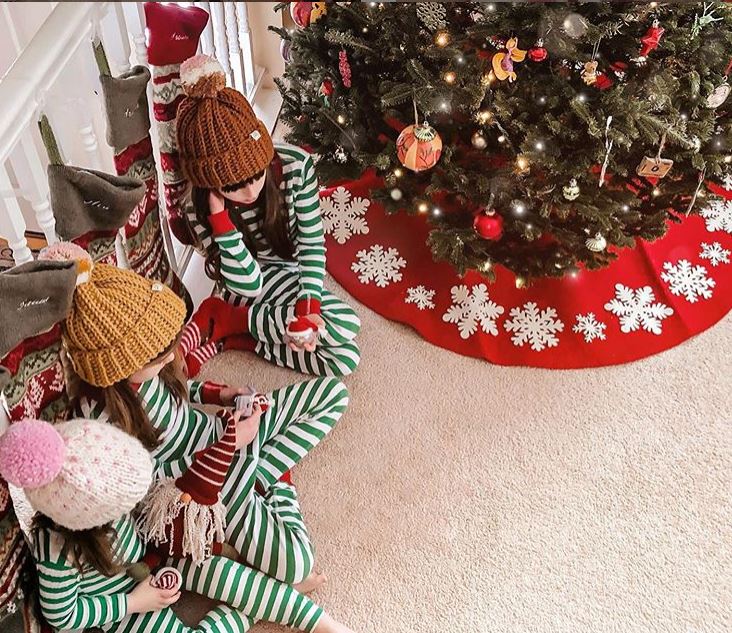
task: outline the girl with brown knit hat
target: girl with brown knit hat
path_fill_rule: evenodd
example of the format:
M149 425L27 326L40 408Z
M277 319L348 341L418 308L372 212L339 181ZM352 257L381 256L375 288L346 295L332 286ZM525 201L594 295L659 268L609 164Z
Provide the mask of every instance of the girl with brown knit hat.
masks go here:
M177 109L177 143L181 166L192 186L193 208L186 214L192 230L206 256L206 273L215 280L224 300L247 308L241 322L242 335L224 344L224 348L252 349L269 361L307 373L342 377L354 371L361 357L355 339L361 324L352 308L323 288L326 257L316 174L311 157L304 150L287 144L274 144L264 124L258 120L246 98L236 90L225 87L225 75L216 59L200 54L181 64L180 77L186 95Z
M195 454L224 435L224 418L208 414L192 406L191 402L231 406L238 390L208 383L182 382L172 366L185 314L185 305L169 288L131 272L109 266L95 265L87 282L76 287L71 309L63 325L63 342L70 362L82 382L77 411L85 417L111 421L142 441L153 457L156 476L177 478L189 468ZM257 406L248 419L235 412L241 449L235 455L220 493L226 516L225 540L249 566L304 593L322 584L326 576L313 571L313 551L289 472L336 424L349 403L346 387L336 378L321 377L270 392L266 412ZM212 597L223 571L213 566L205 572L190 568L190 590ZM324 615L319 621L307 619L308 630L343 633L348 630Z

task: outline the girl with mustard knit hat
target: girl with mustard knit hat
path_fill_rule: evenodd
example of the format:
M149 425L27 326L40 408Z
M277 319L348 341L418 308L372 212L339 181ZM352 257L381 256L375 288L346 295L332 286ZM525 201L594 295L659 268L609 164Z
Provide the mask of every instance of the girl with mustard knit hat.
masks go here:
M247 308L242 318L239 349L248 347L269 361L307 373L342 377L354 371L361 357L355 339L361 324L351 307L323 288L326 256L317 182L312 159L306 151L292 145L274 144L264 124L258 120L245 96L225 84L225 75L217 60L200 54L182 63L179 76L186 94L178 107L176 125L179 157L183 171L192 185L192 209L186 214L191 229L206 257L206 272L217 284L224 300Z
M36 513L32 524L32 544L38 579L38 599L43 616L51 626L61 631L100 627L105 631L132 633L151 631L158 633L246 633L257 619L266 619L315 633L345 633L349 631L323 613L322 609L292 587L234 561L216 556L208 557L201 575L211 578L234 577L240 582L217 583L212 580L203 595L227 603L210 611L196 628L184 625L169 607L179 599L181 589L198 591L201 585L188 570L189 561L168 561L176 565L138 582L129 571L142 560L146 549L130 513L146 496L153 480L153 461L140 441L117 428L98 420L76 419L54 425L43 421L26 419L12 425L0 438L0 475L14 485L22 488Z
M157 476L176 478L189 468L195 453L221 437L224 425L221 417L209 415L192 406L191 402L232 406L235 390L207 383L181 381L173 368L174 353L185 317L185 305L169 288L131 272L106 265L95 265L87 282L76 287L71 309L63 325L63 339L68 358L82 382L77 411L85 417L109 420L142 441L151 453ZM335 378L319 377L267 393L269 405L265 413L257 406L251 416L237 422L251 437L245 448L236 453L221 490L221 499L226 511L225 539L247 565L304 591L324 582L324 576L313 571L313 551L294 488L289 480L289 471L317 445L337 422L349 403L345 386ZM210 574L194 574L194 591L206 595L213 588Z

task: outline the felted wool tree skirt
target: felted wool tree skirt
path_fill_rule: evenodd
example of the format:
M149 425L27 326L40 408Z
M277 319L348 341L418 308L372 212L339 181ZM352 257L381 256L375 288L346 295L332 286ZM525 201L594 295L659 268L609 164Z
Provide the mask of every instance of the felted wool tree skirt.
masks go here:
M581 271L574 277L540 280L527 288L517 288L513 273L497 265L494 284L472 271L460 279L449 263L434 263L426 241L429 229L425 216L387 215L380 204L370 199L370 188L378 182L371 174L356 180L322 190L321 199L326 227L329 272L354 297L387 318L409 325L431 343L464 355L478 357L497 364L555 368L597 367L634 361L671 348L717 323L732 307L732 201L705 218L693 215L674 225L663 238L652 243L639 240L635 249L623 249L614 263L602 271ZM732 192L718 187L718 191L732 199ZM709 204L701 199L697 205L702 209Z

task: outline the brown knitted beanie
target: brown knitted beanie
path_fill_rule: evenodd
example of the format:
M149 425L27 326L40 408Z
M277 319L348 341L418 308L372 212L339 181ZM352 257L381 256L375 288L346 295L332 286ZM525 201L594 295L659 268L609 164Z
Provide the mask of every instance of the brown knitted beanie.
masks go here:
M95 264L89 281L78 286L75 292L71 310L65 321L63 329L65 347L76 372L86 382L97 387L106 387L127 378L164 352L178 335L184 323L186 308L184 302L171 290L159 282L147 279L133 272L102 264Z
M177 114L177 133L178 149L182 167L187 177L194 186L211 189L218 189L250 179L265 170L274 157L274 149L271 137L263 123L256 116L246 98L236 90L225 87L225 75L217 60L205 55L198 55L181 64L180 77L186 96L180 103Z

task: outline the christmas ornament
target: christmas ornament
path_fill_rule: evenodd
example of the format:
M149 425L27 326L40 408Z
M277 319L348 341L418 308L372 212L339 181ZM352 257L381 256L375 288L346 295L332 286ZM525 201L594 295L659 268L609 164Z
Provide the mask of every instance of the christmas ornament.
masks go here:
M318 93L323 99L325 105L329 105L329 101L334 91L333 84L331 80L327 79L322 82Z
M593 252L601 252L607 248L607 242L603 235L599 232L592 238L588 238L585 243L587 249Z
M614 84L613 80L604 73L598 73L595 80L594 85L597 89L602 90L606 90L610 88Z
M569 183L569 184L563 187L563 192L564 198L570 201L574 201L579 197L580 191L576 178L572 178Z
M300 28L306 28L311 24L317 22L327 11L327 2L296 1L291 3L290 8L291 16L296 25Z
M662 136L656 157L644 157L637 169L638 176L661 178L666 176L673 165L674 161L670 159L665 159L661 158L661 154L664 148L666 139L666 132Z
M714 109L720 107L728 98L732 89L725 79L725 82L716 87L707 98L706 103L707 107Z
M287 39L282 39L280 45L280 52L283 59L286 63L290 63L292 60L292 44L291 40Z
M661 39L665 31L664 27L660 27L659 21L657 19L653 21L652 25L641 39L642 46L638 56L643 59L647 58L650 52L656 49L659 45Z
M349 88L351 87L351 76L352 78L351 68L348 59L347 53L344 49L339 52L339 69L344 87Z
M716 9L713 2L704 2L703 7L703 13L695 16L694 22L692 29L691 35L695 38L699 36L702 28L703 28L714 22L721 21L723 18L715 16L714 12Z
M598 62L597 60L593 60L585 63L583 69L581 73L581 77L586 85L593 85L596 83L598 74L597 72Z
M342 164L347 162L348 158L346 152L342 146L338 146L334 152L334 157L337 162Z
M507 52L498 52L493 56L492 61L493 72L498 79L502 81L508 79L510 83L516 80L516 74L513 67L513 62L522 62L526 56L526 51L518 48L518 39L514 37L507 40L505 47Z
M621 61L617 61L610 64L610 68L611 68L614 74L619 81L623 81L625 79L628 67L627 63Z
M539 38L535 43L534 47L530 48L527 55L531 61L536 62L542 62L547 58L548 54L547 50L544 47L544 43L542 38Z
M441 29L446 27L446 8L442 3L436 2L417 2L416 11L418 19L423 23L425 27L431 31Z
M504 221L502 217L496 213L494 209L486 209L485 211L476 215L473 222L474 229L479 236L485 239L495 241L501 238L503 234L503 229Z
M599 183L599 188L603 187L605 180L606 172L609 165L610 155L614 141L609 136L610 127L612 122L612 116L608 116L606 120L605 139L605 150L606 150L604 159L600 174Z
M163 567L154 576L150 584L154 587L167 590L177 590L182 586L183 580L182 575L176 568L170 567Z
M395 201L400 201L403 197L403 192L398 188L393 188L390 192L390 197Z
M440 157L442 149L442 141L440 136L434 128L425 121L420 125L416 124L405 127L397 139L397 155L402 165L413 171L418 172L429 169L437 163Z
M588 29L588 25L582 16L576 13L570 13L565 18L562 24L563 29L568 36L574 39L580 38L584 36Z
M477 131L472 134L471 139L471 143L474 148L481 150L485 149L487 145L487 140L480 131Z

